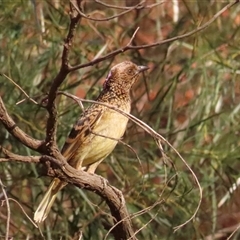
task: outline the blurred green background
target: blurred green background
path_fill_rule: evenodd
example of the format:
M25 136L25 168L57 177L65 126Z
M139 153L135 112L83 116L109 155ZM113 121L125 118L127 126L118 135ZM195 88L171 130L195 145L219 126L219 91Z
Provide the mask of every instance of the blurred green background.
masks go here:
M95 99L100 92L104 81L111 66L125 60L130 60L140 65L147 65L151 68L132 89L132 114L142 120L167 139L179 152L195 172L203 190L203 197L200 209L195 219L182 228L175 232L173 228L187 221L195 211L199 200L199 191L191 174L173 150L163 143L163 147L171 162L165 164L153 138L137 125L130 121L123 140L133 148L138 156L123 144L119 144L111 155L99 167L96 173L107 178L111 184L123 191L129 212L136 215L132 220L138 239L227 239L240 223L240 201L238 188L231 192L225 202L221 201L240 177L239 171L240 101L240 44L240 5L237 4L224 13L205 30L187 38L151 48L128 51L95 65L72 72L61 86L61 90L89 99ZM40 102L48 92L54 78L60 69L63 41L67 34L69 23L69 2L52 0L12 1L0 0L0 72L7 75L34 99ZM169 1L147 0L143 9L136 9L107 21L99 21L82 18L78 26L70 54L70 64L88 63L98 55L102 56L127 44L136 28L140 28L133 42L134 45L149 44L180 35L195 29L209 20L229 2L227 1ZM108 207L96 194L75 188L69 185L62 190L48 218L41 227L45 239L73 239L74 234L80 229L83 233L83 239L104 239L107 233L104 227L111 219ZM11 199L16 200L31 218L51 178L42 176L40 164L0 163L0 176L9 198L11 214L9 236L15 239L42 239L40 232L27 218L17 203ZM10 115L25 132L37 139L45 139L47 111L27 100L17 104L26 97L13 83L0 75L0 94ZM70 129L81 112L81 108L70 99L62 96L58 98L58 143L60 149ZM82 1L82 10L88 16L95 19L108 18L127 10L104 5L92 0ZM19 143L1 126L0 131L0 144L12 152L31 156L36 154ZM0 209L0 239L4 239L6 232L7 209L4 202ZM109 1L103 3L127 8L139 4L138 0ZM231 239L239 239L240 235L237 230ZM0 192L0 200L4 200L3 192ZM106 239L112 239L111 235Z

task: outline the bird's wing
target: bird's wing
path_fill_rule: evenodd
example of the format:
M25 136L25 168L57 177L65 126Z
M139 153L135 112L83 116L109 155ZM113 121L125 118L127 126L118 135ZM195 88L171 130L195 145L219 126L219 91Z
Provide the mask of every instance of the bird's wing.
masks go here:
M80 148L82 144L90 141L93 136L93 134L91 137L91 133L98 124L100 121L102 117L104 112L104 108L99 108L99 104L97 108L96 106L96 109L91 108L84 113L73 127L62 149L62 153L63 155L66 159L68 161L72 158L73 158L76 153L76 151Z

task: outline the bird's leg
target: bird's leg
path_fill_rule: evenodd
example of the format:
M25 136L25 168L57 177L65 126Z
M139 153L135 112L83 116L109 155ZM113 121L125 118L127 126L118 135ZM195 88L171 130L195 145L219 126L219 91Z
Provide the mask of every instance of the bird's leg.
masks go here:
M107 185L110 186L115 193L118 197L120 200L120 202L121 206L125 204L125 200L123 196L122 191L113 186L109 184L109 181L105 178L101 176L99 176L102 182L103 187L103 191L104 189Z
M102 187L103 191L105 187L107 187L108 184L109 186L109 181L105 178L101 176L99 176L102 182L103 188Z
M113 186L111 186L113 190L120 200L121 206L124 205L125 205L125 201L122 191Z

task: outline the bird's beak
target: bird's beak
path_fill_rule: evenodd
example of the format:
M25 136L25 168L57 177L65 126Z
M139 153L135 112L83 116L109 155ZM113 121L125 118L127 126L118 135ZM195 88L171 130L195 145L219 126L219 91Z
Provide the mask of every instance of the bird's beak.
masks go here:
M144 71L149 69L149 67L145 66L138 66L139 71L138 69L139 73L144 72Z

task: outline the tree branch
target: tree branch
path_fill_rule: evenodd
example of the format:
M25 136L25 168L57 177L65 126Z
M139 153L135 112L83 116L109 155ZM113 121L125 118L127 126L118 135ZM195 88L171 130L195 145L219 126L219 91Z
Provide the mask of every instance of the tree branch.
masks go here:
M0 162L12 162L10 161L16 162L16 161L20 162L37 163L40 161L40 156L26 156L15 154L9 151L5 148L1 146L0 147L0 153L2 152L5 156L5 158L0 158Z
M0 120L8 132L12 135L20 142L31 149L41 153L44 153L43 149L44 143L44 141L39 140L35 139L28 135L20 129L14 121L9 115L6 109L1 97L0 98Z
M102 177L95 174L90 174L86 172L81 170L77 170L69 165L67 162L60 160L60 161L52 157L48 156L41 156L40 161L48 166L48 171L47 175L51 177L57 177L64 181L65 181L78 187L84 189L94 192L98 195L105 200L110 210L113 217L114 226L112 232L116 239L136 239L131 223L131 220L126 207L124 197L121 191L110 185L106 179ZM51 163L47 164L46 162Z
M74 0L70 1L70 7L71 11L69 15L70 15L70 24L68 34L64 44L62 56L62 62L60 70L58 74L53 81L48 96L48 102L46 108L48 110L49 116L47 121L46 136L46 143L48 150L49 154L56 157L59 157L59 153L56 142L57 120L57 111L55 103L55 100L57 95L57 91L60 86L65 79L69 72L70 67L69 64L69 52L75 32L79 21L80 21L81 17L77 10L75 6L81 7L80 6L81 0ZM74 2L74 7L73 5Z

